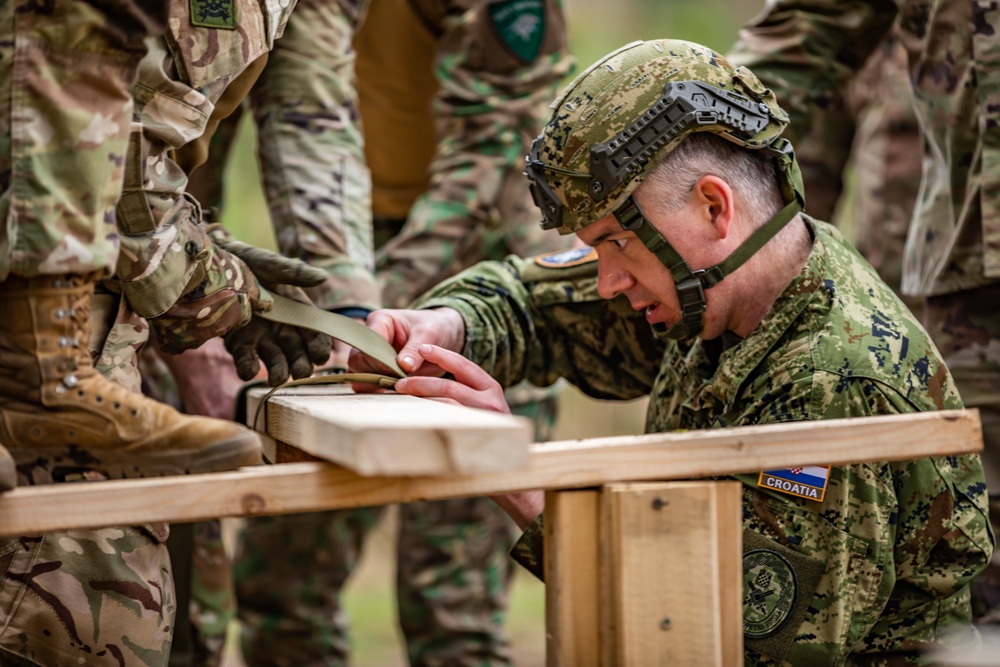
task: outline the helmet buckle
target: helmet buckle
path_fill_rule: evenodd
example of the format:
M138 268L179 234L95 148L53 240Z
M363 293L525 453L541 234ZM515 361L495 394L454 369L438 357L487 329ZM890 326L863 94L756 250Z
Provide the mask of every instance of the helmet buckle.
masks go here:
M681 311L686 316L705 312L707 307L702 277L706 271L702 270L697 270L692 272L692 276L680 282L676 286L676 290L679 298Z

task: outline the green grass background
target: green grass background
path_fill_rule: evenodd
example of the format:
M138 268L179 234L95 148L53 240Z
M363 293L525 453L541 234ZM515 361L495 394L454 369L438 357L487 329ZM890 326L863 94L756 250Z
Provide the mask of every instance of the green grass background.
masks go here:
M613 49L637 39L670 38L693 40L723 52L735 41L739 27L762 7L760 3L735 0L568 0L567 5L571 47L577 59L578 71ZM395 619L393 546L394 518L389 517L368 542L361 567L351 581L345 594L345 604L351 619L355 651L353 664L359 667L392 667L406 664ZM222 222L238 237L252 244L274 248L274 239L259 182L253 129L245 117L225 176L226 194ZM556 438L566 439L642 432L645 401L617 405L586 398L571 388L563 393ZM520 568L512 588L508 626L517 664L528 667L544 664L544 587ZM240 664L238 656L231 652L226 663L231 666Z

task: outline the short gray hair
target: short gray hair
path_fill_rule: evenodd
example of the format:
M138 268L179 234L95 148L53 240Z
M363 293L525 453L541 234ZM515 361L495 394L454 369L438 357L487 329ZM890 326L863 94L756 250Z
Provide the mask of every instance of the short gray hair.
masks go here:
M709 132L697 132L688 136L651 171L644 182L652 183L660 196L658 205L668 213L680 209L701 177L708 174L717 176L726 181L749 208L755 225L762 225L785 205L778 186L777 174L773 159L757 150L749 150Z

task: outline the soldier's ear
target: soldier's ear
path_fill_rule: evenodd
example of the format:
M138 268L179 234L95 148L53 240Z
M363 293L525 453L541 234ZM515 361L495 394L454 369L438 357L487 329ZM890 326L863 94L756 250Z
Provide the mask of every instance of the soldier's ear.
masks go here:
M696 209L699 221L711 226L711 233L720 240L727 238L731 230L734 214L734 195L732 189L726 181L715 175L707 174L699 178L692 191L692 202Z

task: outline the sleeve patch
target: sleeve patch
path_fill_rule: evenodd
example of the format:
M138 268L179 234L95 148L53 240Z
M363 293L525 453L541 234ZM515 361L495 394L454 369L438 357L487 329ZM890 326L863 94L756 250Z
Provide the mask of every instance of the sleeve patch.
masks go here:
M587 247L583 247L539 256L534 259L535 263L543 268L562 269L580 265L597 260L597 253L593 248Z
M541 52L546 28L546 19L545 4L543 0L499 0L488 5L488 12L494 31L500 42L512 55L525 64L533 64Z

